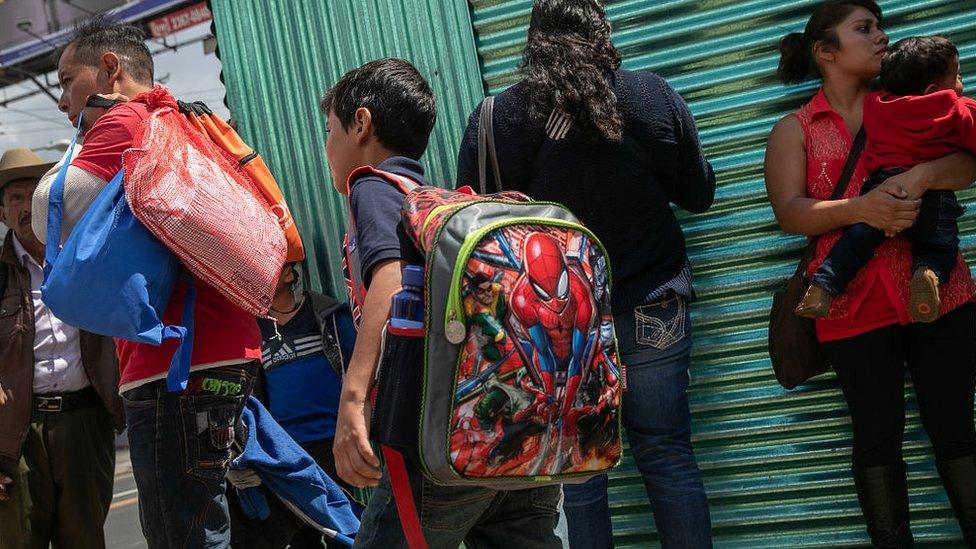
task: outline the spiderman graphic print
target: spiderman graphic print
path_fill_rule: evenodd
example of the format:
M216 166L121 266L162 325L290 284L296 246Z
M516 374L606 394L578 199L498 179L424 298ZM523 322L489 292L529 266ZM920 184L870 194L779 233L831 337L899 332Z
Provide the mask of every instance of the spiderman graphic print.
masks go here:
M562 227L514 225L492 231L480 241L466 263L462 298L467 319L468 339L462 350L458 372L451 439L452 463L457 471L467 476L532 476L589 471L613 466L620 454L617 412L620 385L610 313L607 263L601 250L581 231Z

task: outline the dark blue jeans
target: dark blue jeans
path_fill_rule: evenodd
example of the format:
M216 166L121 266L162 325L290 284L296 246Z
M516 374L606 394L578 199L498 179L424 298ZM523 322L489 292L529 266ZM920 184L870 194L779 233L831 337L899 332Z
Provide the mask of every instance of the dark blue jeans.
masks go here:
M901 233L911 241L913 253L913 271L921 266L929 267L938 276L940 283L946 283L952 270L956 266L959 244L957 220L964 212L952 191L928 191L923 195L918 218L914 225ZM831 250L812 278L812 283L825 289L833 295L841 295L861 269L873 258L875 249L886 240L884 232L864 223L859 223L845 228L841 237ZM861 191L862 195L875 188L898 171L877 173L866 181Z
M245 399L252 389L257 369L256 362L191 372L187 390L182 393L168 393L165 379L146 384L125 392L122 396L127 421L131 463L139 495L140 519L143 533L151 549L176 547L209 548L225 548L230 546L230 523L225 491L225 476L231 456L231 448Z
M689 315L685 299L670 292L662 300L614 317L621 361L626 367L627 390L623 397L623 421L632 453L643 480L651 505L657 530L664 548L711 548L710 516L705 492L690 440L691 418L686 391L689 381L691 339ZM613 547L606 474L579 485L564 484L564 507L568 524L571 548L599 549Z

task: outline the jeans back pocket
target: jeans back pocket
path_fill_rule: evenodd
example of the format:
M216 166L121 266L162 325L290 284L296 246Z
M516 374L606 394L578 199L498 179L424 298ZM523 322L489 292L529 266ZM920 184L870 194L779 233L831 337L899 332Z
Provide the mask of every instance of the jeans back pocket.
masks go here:
M219 480L225 473L231 457L231 449L235 436L235 423L244 397L184 396L180 400L184 431L183 435L186 461L186 473L202 478Z
M660 350L665 350L686 337L688 317L686 299L671 291L659 300L649 304L639 306L634 309L636 343L640 346L645 346Z

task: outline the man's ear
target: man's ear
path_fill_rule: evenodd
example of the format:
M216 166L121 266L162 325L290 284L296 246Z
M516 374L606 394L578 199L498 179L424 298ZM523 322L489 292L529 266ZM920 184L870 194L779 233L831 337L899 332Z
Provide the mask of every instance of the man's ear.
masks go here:
M106 52L101 55L100 61L99 72L104 74L109 84L113 86L120 79L122 72L121 59L113 52Z
M362 144L373 134L372 121L372 115L369 109L364 107L359 107L354 114L353 121L353 128L357 143Z

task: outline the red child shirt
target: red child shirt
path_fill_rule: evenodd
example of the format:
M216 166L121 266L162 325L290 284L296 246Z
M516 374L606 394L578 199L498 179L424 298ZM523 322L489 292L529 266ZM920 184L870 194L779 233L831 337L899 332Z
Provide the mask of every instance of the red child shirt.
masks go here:
M927 162L961 150L968 150L976 155L976 100L958 96L954 90L949 89L919 96L898 96L882 92L869 94L864 103L863 123L868 139L864 154L864 167L868 173L899 167L908 169L920 163Z
M197 294L194 312L194 344L191 363L193 370L260 359L260 333L255 318L231 303L204 281L194 277ZM138 127L149 115L148 102L155 103L153 95L170 94L163 88L158 86L152 90L136 96L132 101L117 105L104 114L85 134L82 152L72 161L72 165L89 172L106 181L111 180L122 167L122 152L131 147ZM177 345L175 341L169 341L158 347L119 339L116 343L120 366L120 391L124 391L165 376ZM180 324L186 287L182 282L177 284L163 317L164 324Z

